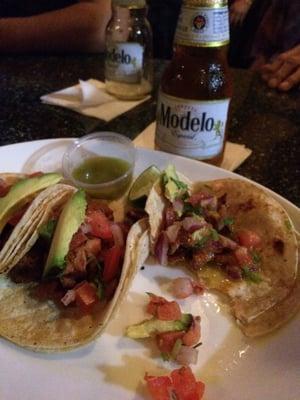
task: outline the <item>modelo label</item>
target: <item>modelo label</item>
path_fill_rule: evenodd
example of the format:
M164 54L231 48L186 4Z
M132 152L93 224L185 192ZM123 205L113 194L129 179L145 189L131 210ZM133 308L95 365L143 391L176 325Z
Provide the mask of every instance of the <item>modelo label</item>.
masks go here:
M139 83L142 77L143 57L143 48L140 44L136 43L115 43L114 45L108 46L106 54L105 71L105 76L106 80L118 81L128 83Z
M183 6L179 17L175 37L175 43L185 45L203 47L217 47L229 43L229 24L228 7L226 6L217 8L201 7Z
M158 101L155 143L162 150L189 157L200 159L206 159L211 158L219 154L222 150L224 139L228 110L230 99L226 99L211 101L198 101L173 97L160 93Z

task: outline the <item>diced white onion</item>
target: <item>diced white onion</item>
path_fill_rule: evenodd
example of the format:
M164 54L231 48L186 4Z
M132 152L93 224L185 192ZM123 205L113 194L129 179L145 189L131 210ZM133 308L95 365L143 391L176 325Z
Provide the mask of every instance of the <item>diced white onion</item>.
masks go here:
M198 350L192 347L190 347L182 345L180 349L176 358L176 361L180 364L182 365L197 364L198 358Z

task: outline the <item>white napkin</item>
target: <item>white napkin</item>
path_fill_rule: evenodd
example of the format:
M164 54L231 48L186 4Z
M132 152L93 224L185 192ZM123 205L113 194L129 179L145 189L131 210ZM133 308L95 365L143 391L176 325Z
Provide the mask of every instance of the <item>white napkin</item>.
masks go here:
M46 104L62 106L63 107L69 108L79 113L104 120L107 122L137 106L151 97L149 96L137 101L122 101L109 94L105 91L105 84L99 80L90 79L86 81L79 80L79 84L41 97L41 101Z
M232 171L239 167L251 154L253 152L244 145L237 144L227 141L225 147L224 158L220 168L223 168ZM154 142L155 128L156 123L153 122L143 131L135 138L134 142L136 146L151 149L155 148Z

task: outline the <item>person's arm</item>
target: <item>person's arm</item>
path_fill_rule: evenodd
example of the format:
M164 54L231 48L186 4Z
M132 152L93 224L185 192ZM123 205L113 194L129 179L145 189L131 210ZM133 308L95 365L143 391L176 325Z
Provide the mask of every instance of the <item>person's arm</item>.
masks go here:
M96 52L104 50L105 29L111 15L110 0L86 0L61 9L29 17L7 18L0 19L0 52L16 53L33 52Z
M231 5L230 10L230 22L234 25L242 24L243 20L244 20L252 4L253 0L235 0L233 4Z
M267 83L271 88L276 88L283 91L287 91L293 87L300 84L300 44L292 49L279 55L261 68L261 73L262 77Z

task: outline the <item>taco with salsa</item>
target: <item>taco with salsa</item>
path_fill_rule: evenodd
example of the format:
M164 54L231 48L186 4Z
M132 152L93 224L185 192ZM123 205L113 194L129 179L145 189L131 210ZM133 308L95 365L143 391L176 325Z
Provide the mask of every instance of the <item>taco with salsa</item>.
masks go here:
M1 277L0 292L0 335L16 344L35 351L52 352L71 350L90 342L98 336L112 317L135 273L136 268L147 256L148 246L147 221L139 221L130 227L128 224L115 222L112 211L105 202L88 198L84 191L72 189L71 195L55 215L45 224L40 225L35 234L35 243L28 245L29 239L22 240L28 229L18 230L17 241L20 245L21 251L27 246L27 253L16 263L12 263ZM19 228L25 214L15 229Z
M284 323L295 311L295 307L289 308L281 305L297 293L298 255L298 247L295 230L288 215L281 205L256 185L240 179L225 179L191 184L186 178L178 176L173 166L169 166L164 172L160 181L154 185L149 195L146 206L149 218L152 251L161 264L179 263L188 267L207 288L216 290L228 296L233 314L242 330L247 336L257 336L270 332Z

